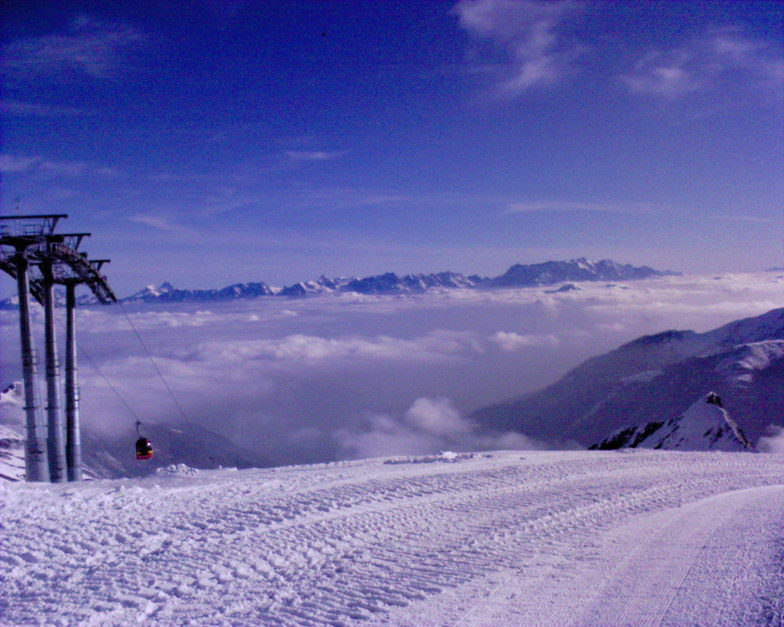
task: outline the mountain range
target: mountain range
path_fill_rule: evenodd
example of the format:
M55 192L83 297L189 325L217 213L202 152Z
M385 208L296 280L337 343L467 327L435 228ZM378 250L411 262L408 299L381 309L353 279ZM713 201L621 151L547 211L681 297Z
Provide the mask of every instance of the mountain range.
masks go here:
M513 264L503 275L493 278L450 272L399 275L392 272L362 278L348 277L329 278L324 276L314 280L300 282L281 288L271 287L263 282L235 284L218 290L198 290L177 289L168 282L158 286L152 285L122 300L122 302L176 302L232 299L272 295L295 297L337 293L378 294L414 294L436 289L514 288L519 287L545 286L570 281L620 281L677 275L673 271L659 271L646 266L637 267L608 260L594 262L584 258L565 261L554 261L530 265Z
M552 442L574 441L583 447L599 443L614 431L676 420L698 399L713 391L721 397L724 407L753 443L763 436L771 424L784 424L784 307L761 315L736 321L706 333L682 330L672 330L639 338L603 355L589 359L566 374L562 379L539 391L477 410L470 417L488 431L517 431Z
M565 282L638 280L680 274L669 270L661 271L648 267L617 263L611 260L591 261L584 257L565 261L553 261L530 265L514 264L502 275L492 278L449 272L399 275L392 272L360 278L337 277L333 278L322 276L315 280L304 281L283 287L272 287L263 281L233 284L219 289L180 289L165 281L160 285L151 285L119 301L125 303L171 303L232 300L268 296L300 297L338 293L377 294L417 294L436 289L490 289L547 286ZM0 301L0 309L14 309L18 307L18 298L13 296ZM77 304L94 304L96 300L84 294ZM58 304L64 303L64 295L60 294ZM563 287L563 291L577 288L568 285Z

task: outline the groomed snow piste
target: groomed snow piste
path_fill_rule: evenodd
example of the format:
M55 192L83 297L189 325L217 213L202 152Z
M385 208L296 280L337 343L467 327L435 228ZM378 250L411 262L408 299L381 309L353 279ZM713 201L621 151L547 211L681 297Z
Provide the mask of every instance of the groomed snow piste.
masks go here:
M61 485L2 482L3 572L1 619L4 625L34 624L91 625L474 625L781 625L784 620L784 456L741 453L688 453L634 450L617 452L506 452L365 461L247 471L192 471L182 466L144 479L107 480Z

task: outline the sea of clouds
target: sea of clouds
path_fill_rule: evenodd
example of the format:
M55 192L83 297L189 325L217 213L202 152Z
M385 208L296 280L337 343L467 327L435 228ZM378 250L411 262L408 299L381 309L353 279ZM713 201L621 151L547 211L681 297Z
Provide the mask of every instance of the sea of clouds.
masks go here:
M519 433L480 434L467 417L475 409L543 387L588 358L643 335L675 328L705 331L735 319L756 315L782 305L784 276L773 273L675 277L617 284L580 284L580 291L557 293L545 288L485 291L453 290L410 296L376 296L346 295L293 299L273 297L221 303L136 305L82 308L78 311L82 421L86 428L107 433L131 429L136 416L148 422L193 421L226 436L272 464L299 463L384 455L429 454L439 450L526 449L570 446L569 442L543 442ZM21 379L17 311L0 311L0 386ZM35 309L36 327L40 333L42 312ZM128 317L143 341L143 345L129 324Z

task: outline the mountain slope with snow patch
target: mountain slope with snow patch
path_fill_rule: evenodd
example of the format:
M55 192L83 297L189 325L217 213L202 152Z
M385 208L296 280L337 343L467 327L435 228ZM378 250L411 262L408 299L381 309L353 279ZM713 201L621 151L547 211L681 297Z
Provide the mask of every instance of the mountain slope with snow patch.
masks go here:
M763 436L771 423L784 425L784 320L784 307L756 317L739 320L706 333L677 330L641 337L610 352L590 359L567 373L562 379L540 391L478 410L471 418L490 430L516 430L536 438L561 441L573 439L586 446L599 441L612 431L632 425L674 420L688 409L693 400L714 389L722 398L725 407L754 443Z

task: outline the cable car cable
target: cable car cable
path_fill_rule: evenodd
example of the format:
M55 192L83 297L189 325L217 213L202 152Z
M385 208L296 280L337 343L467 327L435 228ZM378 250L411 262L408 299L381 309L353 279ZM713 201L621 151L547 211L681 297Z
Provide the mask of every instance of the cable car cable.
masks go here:
M98 374L110 388L136 421L140 420L138 416L111 382L98 367L77 340L77 346L82 354L92 366Z
M143 348L162 382L167 390L173 401L186 423L190 422L186 414L155 361L145 343L122 304L119 300L117 303L124 315L130 326Z
M138 421L139 417L125 399L102 371L77 339L75 343L82 356L85 357L90 364L97 373L109 387L117 397L134 419ZM61 320L57 320L57 323L62 330L65 330L65 325Z
M136 427L136 431L138 438L135 444L136 460L148 460L152 458L153 454L153 449L149 439L141 435L139 429L142 423L137 415L117 389L100 369L78 340L75 343L81 353L118 398L135 420ZM62 322L58 320L59 327L64 328Z
M188 417L173 392L154 359L149 349L120 301L116 301L133 332L139 341L158 376L161 380L186 424L190 424ZM126 408L136 421L136 429L138 433L141 422L138 416L122 396L119 391L109 380L103 373L78 341L75 343L81 352ZM137 442L137 459L149 459L152 455L152 449L147 439L141 437ZM145 454L140 450L139 443L144 440L148 449ZM58 321L62 328L62 322Z

